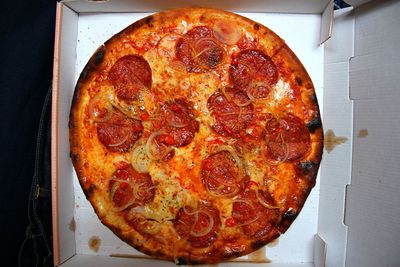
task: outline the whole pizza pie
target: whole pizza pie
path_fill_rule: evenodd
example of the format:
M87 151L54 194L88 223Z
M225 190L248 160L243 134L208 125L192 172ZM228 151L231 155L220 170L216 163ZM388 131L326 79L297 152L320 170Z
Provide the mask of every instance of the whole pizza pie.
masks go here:
M72 103L70 118L70 140L72 161L84 192L94 208L100 220L124 241L143 253L180 264L214 263L248 254L275 239L285 232L300 212L315 182L322 154L323 134L319 110L313 83L299 60L281 38L266 27L239 15L219 10L198 8L188 8L161 12L139 20L111 38L94 53L79 77Z

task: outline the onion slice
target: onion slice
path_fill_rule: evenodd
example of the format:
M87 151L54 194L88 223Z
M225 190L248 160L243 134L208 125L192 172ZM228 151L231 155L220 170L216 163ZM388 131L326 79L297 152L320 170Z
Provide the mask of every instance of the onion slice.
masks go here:
M174 58L175 54L175 47L176 43L182 36L181 34L175 33L170 33L161 38L157 45L157 52L160 57Z
M178 60L175 60L171 62L170 61L169 66L174 70L180 72L186 72L187 70L187 69L186 65L182 62Z
M281 138L281 142L282 144L281 146L284 150L284 154L285 152L283 159L276 160L272 160L267 158L266 163L269 165L278 165L284 162L288 159L289 154L289 150L288 145L285 141L281 132L278 137L279 138ZM266 142L267 144L266 149L268 149L269 139L267 135L265 135ZM268 154L268 153L269 152L265 153Z
M104 122L108 121L111 117L113 108L112 104L113 100L113 95L110 93L106 91L101 91L103 92L99 92L93 99L90 100L89 108L88 106L90 116L92 117L95 122ZM101 109L105 109L106 110L106 114L102 116Z
M208 185L205 186L207 193L215 197L232 197L238 194L240 190L240 188L236 186L234 191L233 191L229 193L222 193L221 190L224 186L225 185L222 185L219 187L217 192L211 191Z
M110 147L117 147L121 145L127 141L129 137L129 136L128 132L122 139L114 143L110 144L107 145Z
M209 41L210 42L214 43L215 45L220 47L220 46L217 41L216 39L209 37L204 37L199 39L194 43L193 48L195 51L199 51L200 50L199 47L201 44L201 43Z
M261 190L255 190L257 199L261 205L269 209L278 209L281 207L279 206L274 206L269 204L261 197L259 191Z
M228 145L214 145L211 147L211 151L214 155L215 154L219 152L225 151L229 152L233 159L239 171L242 175L240 175L240 179L239 181L243 179L242 174L244 177L244 164L233 147Z
M195 212L197 213L196 220L193 224L190 231L190 234L195 237L199 237L207 235L211 231L214 226L214 221L213 217L208 211L204 210L199 210ZM206 227L200 231L197 231L194 229L196 224L198 223L199 218L198 214L202 213L206 215L208 219L208 223L207 227Z
M234 201L233 199L232 206L235 203L243 203L251 207L251 210L255 210L255 208L253 204L249 201L241 199L235 199ZM240 224L236 224L236 227L243 226L251 224L255 222L259 219L260 216L258 212L257 212L255 217L246 222Z
M145 145L139 145L132 151L131 158L131 163L134 169L139 172L143 173L148 172L148 168L151 162L151 160L148 156L146 152L146 148Z
M244 107L249 105L253 102L252 98L251 100L249 96L249 100L246 101L242 103L241 102L236 100L237 99L233 99L233 103L240 107Z
M233 45L235 44L241 39L242 35L241 29L233 22L222 20L218 20L214 25L213 27L214 35L216 39L225 44L229 45Z
M145 146L145 151L148 157L152 160L156 160L161 159L166 155L174 149L171 147L167 147L166 145L166 151L156 156L154 155L152 151L152 147L154 142L156 143L155 138L160 135L167 135L167 133L163 131L156 131L151 134L148 139ZM157 144L156 144L157 146L159 145Z

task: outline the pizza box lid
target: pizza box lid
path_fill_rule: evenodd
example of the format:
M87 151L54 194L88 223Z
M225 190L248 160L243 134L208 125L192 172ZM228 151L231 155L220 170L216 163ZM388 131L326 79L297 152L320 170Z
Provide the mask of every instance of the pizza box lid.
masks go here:
M397 73L400 68L399 53L393 53L400 39L398 14L400 10L400 1L375 1L365 4L366 0L346 0L356 7L335 12L335 23L332 35L333 1L313 0L251 1L240 0L235 2L220 0L206 1L201 5L234 11L263 13L270 12L285 14L321 14L320 36L310 46L316 46L333 36L323 45L324 53L323 72L319 78L323 81L322 111L325 131L332 130L329 136L334 148L330 153L325 152L320 171L320 187L316 214L318 222L311 262L273 263L267 266L379 266L385 263L389 266L400 265L396 243L399 238L400 204L400 182L397 178L399 172L400 128L398 113L400 109L396 102L399 95ZM74 88L76 79L76 49L78 41L79 15L99 13L110 14L124 12L152 12L168 8L197 5L196 1L127 1L123 0L93 1L73 1L62 1L58 6L55 45L53 95L52 136L53 218L55 264L65 266L117 266L129 264L132 259L96 255L82 254L76 242L77 234L72 231L74 227L72 218L76 211L74 184L76 179L69 159L68 136L68 114L72 92L62 88ZM155 266L159 266L161 262L154 261ZM150 267L153 261L145 261ZM244 266L251 263L240 263Z

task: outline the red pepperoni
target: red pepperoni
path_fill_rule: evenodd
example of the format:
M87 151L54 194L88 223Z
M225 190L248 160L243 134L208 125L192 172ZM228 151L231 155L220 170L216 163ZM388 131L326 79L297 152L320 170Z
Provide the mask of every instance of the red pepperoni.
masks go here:
M152 82L152 74L150 66L146 60L142 57L138 55L128 55L118 59L112 67L109 73L109 79L114 87L116 93L119 98L124 100L131 101L136 99L139 91L143 89L150 89Z
M219 135L228 136L239 138L241 133L245 130L247 126L252 119L253 115L253 104L251 103L245 106L240 107L236 103L243 104L249 101L249 98L242 92L238 90L232 89L225 89L225 94L220 92L216 92L209 97L207 104L209 109L216 120L215 124L211 126ZM230 99L226 98L229 97Z
M176 100L163 104L161 108L163 112L163 123L162 130L163 128L168 135L162 135L156 138L158 142L162 142L168 145L172 145L176 147L180 147L188 145L194 139L195 133L199 131L199 122L195 118L194 109L193 111L192 105L183 99L176 99Z
M225 151L221 151L211 155L202 161L201 168L201 177L203 185L213 194L219 196L227 196L232 197L238 194L243 187L244 183L243 170L238 169L241 168L234 161L233 157L229 152Z
M272 85L276 83L278 79L278 71L275 65L269 57L259 50L254 49L250 49L239 52L240 53L233 57L229 74L234 87L238 89L249 93L256 98L265 98L269 93Z
M144 205L150 202L154 199L155 191L154 185L150 175L147 173L139 173L135 171L132 167L129 166L125 168L117 170L113 175L109 183L109 190L111 199L117 209L123 210L129 207L139 206Z
M246 190L238 196L238 198L234 200L233 205L232 212L232 216L235 221L237 226L240 226L244 234L249 236L253 238L260 238L265 236L273 230L279 221L279 211L276 209L270 209L263 206L259 201L254 190Z
M267 142L267 149L266 153L268 158L280 161L286 160L291 162L299 160L308 154L311 148L311 140L309 131L305 123L299 118L294 115L290 114L283 117L278 120L274 118L268 121L265 128L265 135Z
M198 73L206 71L220 64L222 61L225 53L224 50L217 40L214 37L213 31L209 28L204 26L200 26L192 29L187 32L184 37L178 40L176 46L176 55L179 60L183 62L189 72L193 72Z
M97 124L97 131L98 137L101 143L109 150L115 152L128 152L133 145L141 136L143 131L143 127L140 121L134 120L127 117L118 111L114 111L111 116L109 120Z
M210 246L217 239L217 235L221 225L218 209L211 206L205 205L200 205L196 210L192 208L187 206L179 210L176 217L174 221L174 226L179 235L184 238L188 240L192 246L198 248Z

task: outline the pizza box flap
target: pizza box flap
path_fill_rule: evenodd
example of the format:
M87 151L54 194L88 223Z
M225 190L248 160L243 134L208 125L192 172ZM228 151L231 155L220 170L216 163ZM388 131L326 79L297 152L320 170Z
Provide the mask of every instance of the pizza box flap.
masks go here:
M188 0L184 1L178 0L171 0L167 1L159 0L149 0L145 1L133 0L65 0L61 2L78 13L95 12L105 12L109 13L120 12L154 12L162 10L183 7L205 7L218 8L231 11L239 12L263 12L274 13L317 14L321 14L324 10L328 3L333 1L327 0L269 0L265 1L249 0L238 0L234 1L218 0L203 0L200 5L198 0Z
M400 181L399 177L400 169L400 107L399 103L400 93L400 55L398 51L400 40L400 1L372 1L356 8L354 13L355 21L354 56L350 59L349 72L349 78L350 98L353 102L353 137L351 182L347 194L345 223L349 227L346 258L346 266L400 266L399 248L398 241L400 237Z

